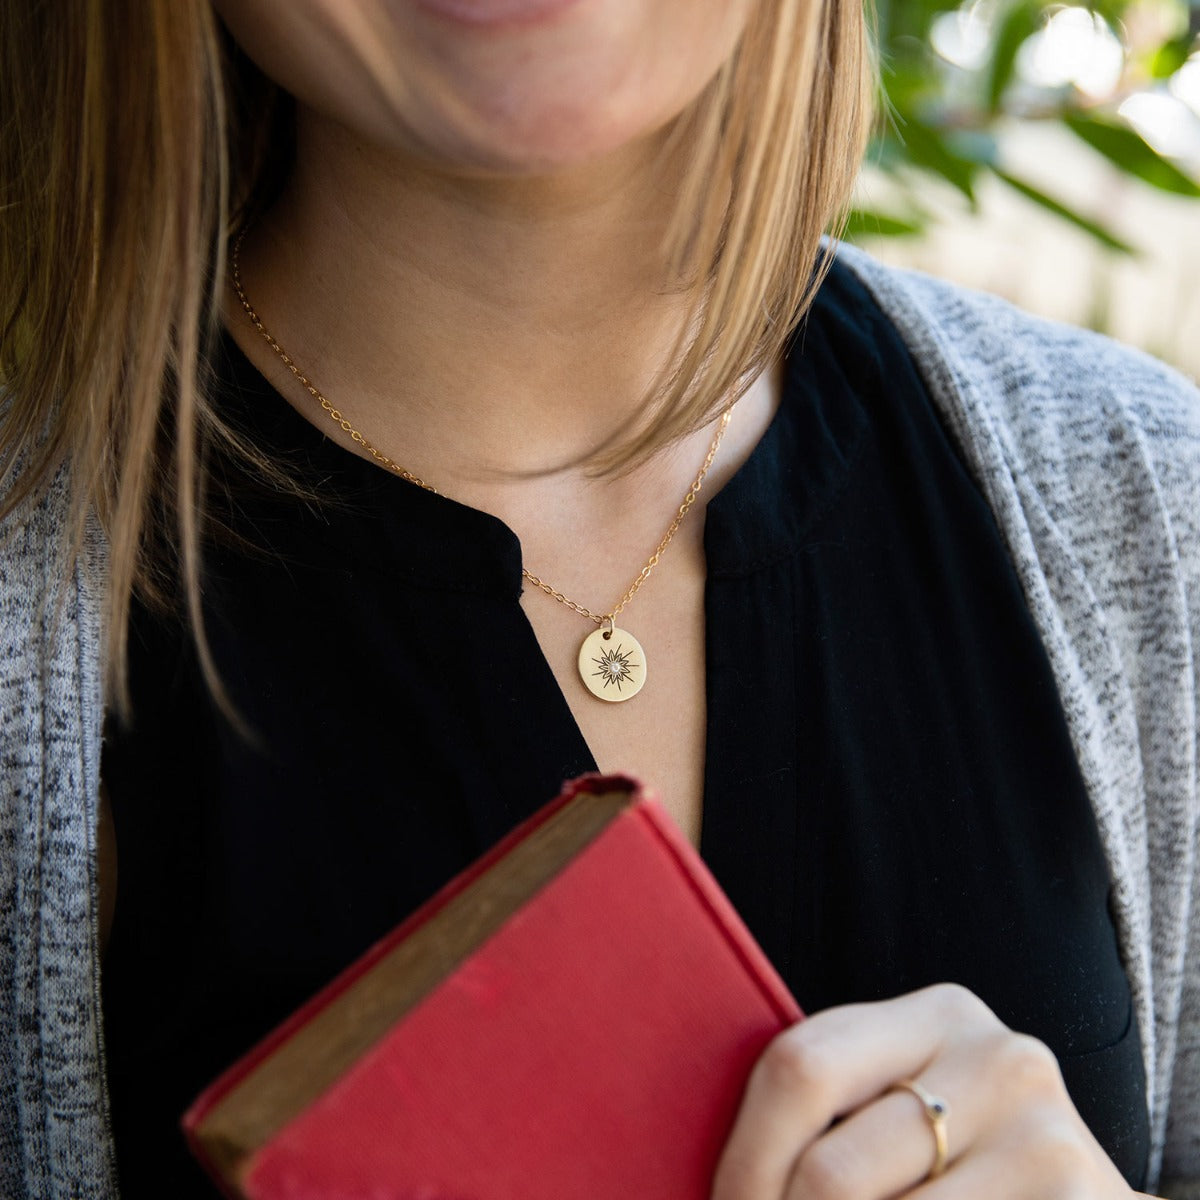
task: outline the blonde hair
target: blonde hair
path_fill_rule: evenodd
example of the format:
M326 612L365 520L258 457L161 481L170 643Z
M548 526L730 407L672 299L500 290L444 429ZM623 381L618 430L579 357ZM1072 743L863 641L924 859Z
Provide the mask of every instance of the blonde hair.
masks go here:
M0 0L0 189L0 519L36 499L65 464L69 472L74 547L93 513L108 538L109 689L124 707L126 628L135 592L157 600L183 595L210 682L217 686L200 626L200 539L205 452L219 442L257 470L273 469L216 421L203 389L206 353L216 330L227 240L264 204L288 168L289 101L233 48L205 0L76 0L69 15L59 6ZM598 473L625 471L708 420L777 356L810 305L827 263L820 241L845 210L870 121L872 77L862 0L759 0L735 54L676 125L674 137L691 153L667 250L666 269L702 273L706 283L671 370L648 399L648 421L631 441L598 449L590 464Z

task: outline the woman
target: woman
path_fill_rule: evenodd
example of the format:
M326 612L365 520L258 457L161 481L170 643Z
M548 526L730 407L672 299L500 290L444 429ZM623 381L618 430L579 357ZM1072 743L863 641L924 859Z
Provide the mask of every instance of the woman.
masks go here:
M713 1183L716 1200L834 1197L1130 1197L1141 1187L1200 1195L1200 969L1197 962L1194 613L1200 601L1200 413L1194 388L1144 357L842 251L831 266L819 240L846 200L867 121L863 14L846 0L380 0L225 3L185 3L94 3L73 23L11 0L4 7L4 415L4 972L2 1192L22 1197L208 1195L174 1128L196 1089L573 773L597 767L643 774L706 858L812 1018L773 1041L753 1073Z

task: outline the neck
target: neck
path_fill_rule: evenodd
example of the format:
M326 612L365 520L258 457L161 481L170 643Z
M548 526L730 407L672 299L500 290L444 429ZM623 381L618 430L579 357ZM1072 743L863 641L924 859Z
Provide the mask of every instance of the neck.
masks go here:
M634 422L647 390L670 357L690 300L682 290L666 288L662 249L674 191L662 137L633 144L603 161L537 178L451 175L353 140L341 127L303 109L298 118L298 163L283 196L248 239L242 258L245 286L265 324L334 404L344 408L378 447L452 495L455 485L484 485L574 460Z

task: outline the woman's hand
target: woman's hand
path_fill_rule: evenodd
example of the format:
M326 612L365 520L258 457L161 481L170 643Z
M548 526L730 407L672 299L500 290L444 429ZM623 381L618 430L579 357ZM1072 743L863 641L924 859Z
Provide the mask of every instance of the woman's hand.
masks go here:
M713 1200L891 1200L902 1196L926 1200L1130 1200L1134 1195L1073 1107L1052 1052L1038 1040L1011 1032L975 995L955 985L939 985L886 1002L832 1008L792 1027L773 1039L756 1064L714 1179ZM930 1178L938 1155L935 1122L915 1092L900 1085L913 1080L921 1091L945 1101L945 1172Z

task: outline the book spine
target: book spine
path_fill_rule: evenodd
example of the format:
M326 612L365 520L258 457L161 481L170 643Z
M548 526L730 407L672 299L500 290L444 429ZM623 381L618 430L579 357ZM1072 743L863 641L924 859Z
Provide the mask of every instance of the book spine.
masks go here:
M565 782L558 796L514 828L474 863L448 882L398 926L377 942L220 1075L199 1095L180 1120L190 1145L198 1149L191 1131L226 1094L316 1014L366 973L395 946L430 919L516 845L582 793L596 794L624 790L634 805L654 794L633 776L589 773Z

